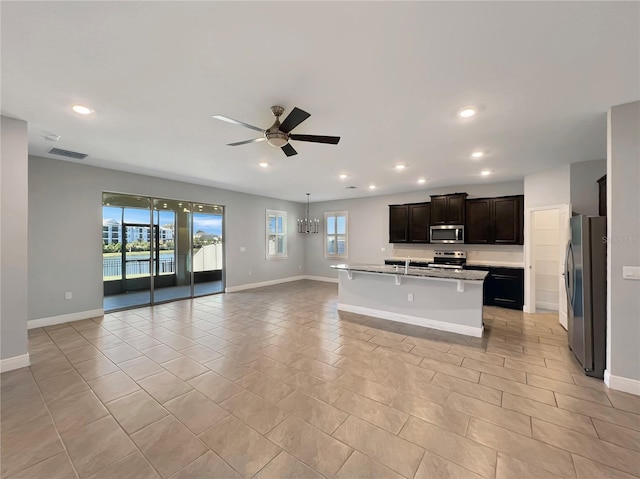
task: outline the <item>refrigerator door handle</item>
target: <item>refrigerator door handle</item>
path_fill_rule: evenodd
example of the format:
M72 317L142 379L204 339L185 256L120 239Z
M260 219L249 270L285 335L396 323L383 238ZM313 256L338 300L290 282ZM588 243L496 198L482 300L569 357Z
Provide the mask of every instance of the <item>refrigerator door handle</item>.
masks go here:
M573 304L575 297L575 290L574 286L575 280L575 274L574 267L575 265L573 255L573 247L571 242L569 242L567 248L566 256L565 261L565 281L566 289L568 300L568 307L573 310Z

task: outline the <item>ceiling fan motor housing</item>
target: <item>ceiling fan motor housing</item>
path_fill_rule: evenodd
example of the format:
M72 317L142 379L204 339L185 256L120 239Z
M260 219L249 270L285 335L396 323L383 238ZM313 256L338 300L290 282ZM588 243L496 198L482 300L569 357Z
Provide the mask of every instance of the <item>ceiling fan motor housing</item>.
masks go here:
M265 130L264 134L267 141L269 145L280 148L288 143L289 139L289 134L285 133L280 130L281 123L278 118L284 113L284 108L280 106L272 106L271 110L276 119L273 125L269 129Z

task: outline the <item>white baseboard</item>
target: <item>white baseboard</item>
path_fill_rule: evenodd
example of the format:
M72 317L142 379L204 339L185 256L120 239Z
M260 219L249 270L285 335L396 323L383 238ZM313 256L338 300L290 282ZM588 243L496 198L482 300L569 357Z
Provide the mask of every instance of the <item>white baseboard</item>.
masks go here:
M334 283L338 284L339 280L338 278L327 277L308 275L304 275L304 279L316 281L327 282Z
M541 309L553 311L559 311L559 307L558 303L540 302L536 302L536 309Z
M236 292L251 289L274 285L278 284L306 279L305 276L296 276L278 279L246 284L236 286L226 287L225 290L226 293Z
M605 370L604 375L604 381L607 386L611 389L617 390L636 395L640 395L640 380L631 379L618 376L614 376L610 374L608 370Z
M28 322L28 329L32 329L42 327L55 325L75 321L98 317L104 315L104 308L98 309L65 314L57 316L48 317L30 320Z
M418 317L396 313L341 303L338 303L337 309L344 311L381 318L425 327L440 330L476 337L482 337L483 331L483 327L475 327L450 323Z
M29 366L30 364L30 358L28 353L0 360L0 373L2 373Z
M260 282L244 284L242 285L227 287L225 289L225 293L229 293L252 289L295 281L304 280L311 280L338 283L338 279L326 277L305 275L299 275L301 276L296 276Z

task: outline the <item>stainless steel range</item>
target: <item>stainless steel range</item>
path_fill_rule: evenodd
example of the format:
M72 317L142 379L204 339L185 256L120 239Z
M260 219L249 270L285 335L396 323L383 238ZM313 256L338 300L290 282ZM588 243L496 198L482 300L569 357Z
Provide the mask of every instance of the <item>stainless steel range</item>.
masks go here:
M466 251L434 251L434 258L433 262L428 264L428 268L445 269L450 269L459 270L463 269L466 263Z

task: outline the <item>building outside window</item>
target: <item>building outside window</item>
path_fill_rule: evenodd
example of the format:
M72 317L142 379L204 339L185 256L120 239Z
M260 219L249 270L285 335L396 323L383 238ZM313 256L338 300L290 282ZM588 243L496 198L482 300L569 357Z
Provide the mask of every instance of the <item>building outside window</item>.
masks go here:
M287 221L287 213L284 211L270 210L266 210L266 259L279 259L287 257L287 233L286 229Z
M342 211L340 212L329 212L325 213L325 226L324 247L325 258L332 259L346 259L348 256L348 211Z

